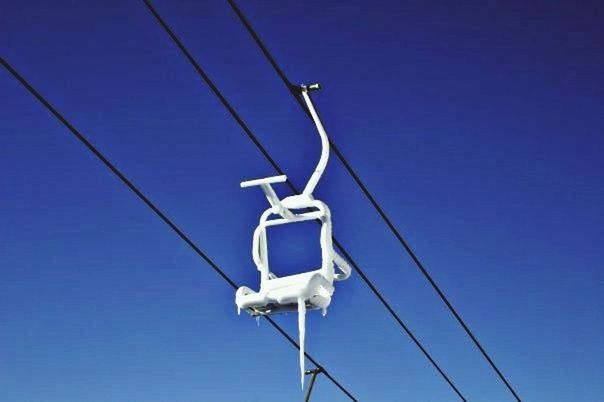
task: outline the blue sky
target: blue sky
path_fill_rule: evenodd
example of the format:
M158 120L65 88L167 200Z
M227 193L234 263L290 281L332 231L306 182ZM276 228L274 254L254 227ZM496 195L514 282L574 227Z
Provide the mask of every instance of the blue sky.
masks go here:
M595 401L603 398L604 338L603 287L604 233L604 77L604 8L595 2L473 2L265 2L240 4L293 82L321 82L325 88L314 99L329 132L522 397L528 401ZM297 352L267 325L236 314L232 290L79 143L5 71L0 76L0 394L2 401L279 401L300 399ZM238 283L257 288L258 278L250 256L252 230L265 203L258 189L241 190L238 181L275 173L187 63L141 2L1 1L0 52ZM512 401L512 399L334 157L315 195L331 205L335 234L470 401ZM318 136L231 11L226 1L153 2L296 185L301 186L313 169L319 150ZM309 313L307 349L361 401L454 401L456 397L356 275L338 285L327 317ZM317 245L298 233L276 236L275 263L313 262ZM318 401L347 400L330 382L320 377L315 394ZM276 318L293 335L297 334L295 314ZM288 247L296 238L305 249Z

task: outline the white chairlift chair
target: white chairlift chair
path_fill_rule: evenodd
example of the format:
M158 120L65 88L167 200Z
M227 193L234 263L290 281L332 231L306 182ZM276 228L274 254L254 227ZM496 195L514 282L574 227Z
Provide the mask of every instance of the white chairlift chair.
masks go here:
M304 349L305 315L307 309L322 309L324 316L334 291L333 282L346 279L351 275L351 269L347 262L334 250L332 242L332 227L330 211L324 202L314 199L312 194L320 179L329 159L329 140L308 93L320 89L319 83L308 86L301 85L301 94L310 112L321 139L322 151L318 164L301 194L279 199L272 187L273 183L283 183L288 179L285 175L241 182L241 188L260 186L267 198L270 206L261 216L259 223L253 234L252 253L253 259L260 273L260 288L258 292L242 285L236 292L235 301L239 311L243 309L254 316L273 314L297 310L299 314L300 344L300 358L302 385L304 380ZM321 222L320 240L322 261L321 267L304 273L278 277L270 271L268 258L267 227L309 221L316 220ZM336 273L335 266L341 271Z

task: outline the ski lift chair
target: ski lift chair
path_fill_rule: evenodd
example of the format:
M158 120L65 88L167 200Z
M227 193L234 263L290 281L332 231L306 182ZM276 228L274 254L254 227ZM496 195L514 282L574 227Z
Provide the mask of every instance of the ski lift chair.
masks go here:
M321 138L322 150L320 159L302 194L291 196L280 200L271 185L285 182L288 178L284 175L242 182L241 188L260 186L267 198L271 206L261 215L259 223L253 234L252 255L257 268L260 272L260 288L258 292L244 286L239 288L236 293L236 302L239 312L242 308L255 316L306 309L322 309L324 315L331 301L334 290L333 282L346 279L350 276L351 270L347 262L333 249L332 238L332 227L330 211L326 204L313 198L312 194L327 164L329 153L329 140L307 92L321 88L317 84L309 86L301 86L301 93L312 116ZM320 240L322 260L321 267L307 272L281 277L277 277L269 267L266 229L273 226L317 220L321 222ZM335 272L336 265L340 272Z

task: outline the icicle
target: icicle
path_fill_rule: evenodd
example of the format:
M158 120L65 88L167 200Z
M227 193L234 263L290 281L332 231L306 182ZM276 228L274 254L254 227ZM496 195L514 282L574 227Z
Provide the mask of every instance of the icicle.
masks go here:
M237 313L239 316L241 312L241 308L239 306L237 309Z
M260 325L260 316L257 316L255 317L258 328Z
M327 313L327 309L325 308L323 308L322 311L322 316L325 317Z
M305 363L305 323L306 309L305 300L299 297L298 302L298 311L299 343L299 354L300 366L301 384L301 388L304 389Z

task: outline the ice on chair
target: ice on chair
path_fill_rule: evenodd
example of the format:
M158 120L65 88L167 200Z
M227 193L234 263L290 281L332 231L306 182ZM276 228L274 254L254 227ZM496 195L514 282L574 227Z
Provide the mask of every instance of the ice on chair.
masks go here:
M263 284L258 292L256 292L247 287L240 287L236 293L236 303L239 308L249 311L252 315L261 315L297 311L299 300L303 300L307 310L321 309L325 309L329 306L334 289L333 285L318 272L309 272L280 278L271 279Z
M304 375L304 360L305 319L307 310L321 309L324 315L335 290L332 282L346 279L350 276L351 270L348 264L333 248L331 214L326 204L314 198L312 194L327 164L329 156L329 140L308 94L309 90L317 90L318 86L301 86L301 94L315 123L321 139L322 151L318 164L302 193L280 200L271 184L286 182L287 177L283 175L241 182L241 188L260 186L271 206L262 214L253 235L252 254L255 265L260 272L260 287L258 292L242 285L236 292L235 301L239 311L244 310L252 315L256 316L298 311L301 380L303 387ZM276 276L269 270L267 232L267 228L278 225L293 224L317 219L321 225L320 239L322 267L307 272L280 277ZM340 272L335 272L336 266Z

